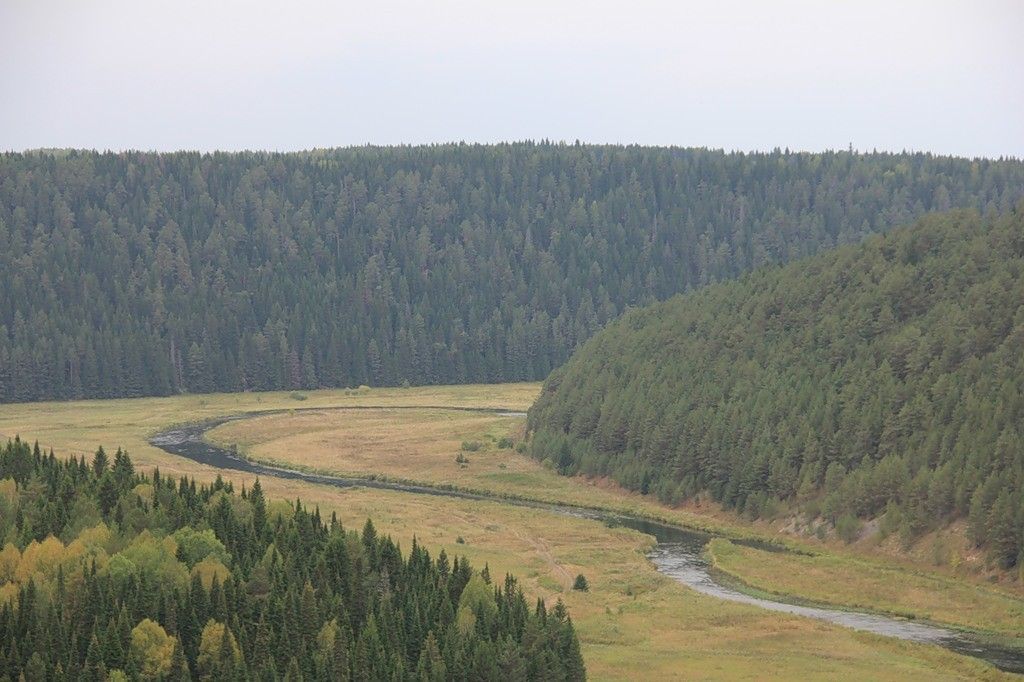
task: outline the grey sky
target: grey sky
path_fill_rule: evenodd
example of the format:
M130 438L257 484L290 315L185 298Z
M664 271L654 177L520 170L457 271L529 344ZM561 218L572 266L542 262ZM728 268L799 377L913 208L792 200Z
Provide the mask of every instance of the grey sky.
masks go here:
M1024 0L917 1L867 0L665 2L648 0L558 2L463 0L428 2L231 2L70 0L0 0L0 150L49 147L172 149L298 149L341 145L542 139L721 147L732 149L796 148L916 149L950 154L1024 157Z

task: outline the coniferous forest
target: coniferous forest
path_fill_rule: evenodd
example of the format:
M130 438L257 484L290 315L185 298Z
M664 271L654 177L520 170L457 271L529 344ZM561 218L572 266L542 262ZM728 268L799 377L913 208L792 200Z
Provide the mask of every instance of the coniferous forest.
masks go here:
M0 296L0 682L657 682L663 680L992 680L1024 671L1024 1L946 2L557 2L414 0L381 3L295 2L0 2Z
M966 518L968 535L1006 569L1024 560L1024 206L1000 217L983 217L972 211L928 216L912 226L782 267L771 267L624 315L586 343L565 366L552 373L529 416L534 454L564 472L609 475L626 486L675 503L704 494L755 519L794 507L853 529L864 519L880 518L882 532L899 532L908 540L957 518Z
M246 390L542 379L582 342L630 306L646 304L762 266L788 261L910 222L925 212L960 206L1005 213L1024 192L1024 164L1018 161L968 160L919 154L787 153L728 154L709 150L521 143L492 146L369 147L287 154L34 152L0 154L0 402Z
M379 536L369 520L358 533L297 503L267 502L258 483L239 494L219 478L209 486L136 472L126 452L109 457L101 448L91 462L74 458L64 461L16 439L0 448L0 535L6 541L0 553L0 679L7 680L279 680L581 680L586 677L573 625L560 601L549 612L542 601L530 608L513 576L494 583L487 569L475 571L465 559L433 558L415 542L406 556L389 538Z

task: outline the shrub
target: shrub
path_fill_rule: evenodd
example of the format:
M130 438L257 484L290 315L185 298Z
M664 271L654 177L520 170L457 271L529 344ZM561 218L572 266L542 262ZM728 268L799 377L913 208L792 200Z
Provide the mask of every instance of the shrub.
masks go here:
M849 514L845 514L839 518L836 524L836 530L837 534L842 540L848 544L853 542L858 538L861 526L861 522L855 517Z
M462 451L473 452L479 451L482 447L482 443L478 441L463 441L461 447Z
M307 400L307 396L304 394L296 391L289 394L291 399L299 401L303 401Z
M822 509L821 500L813 499L806 502L803 506L803 513L805 520L809 523L815 520L821 513L821 507Z
M894 501L890 500L887 504L886 509L879 522L879 536L884 539L893 533L898 531L903 521L903 514L899 507Z
M780 502L776 499L772 497L767 497L761 507L760 519L771 520L780 515Z
M456 463L462 465L468 464L469 460L462 452L459 452L455 459Z
M510 449L514 447L514 441L509 437L502 437L497 444L499 449Z
M575 579L573 585L572 589L577 591L588 592L589 590L589 584L586 578L583 574L578 574Z

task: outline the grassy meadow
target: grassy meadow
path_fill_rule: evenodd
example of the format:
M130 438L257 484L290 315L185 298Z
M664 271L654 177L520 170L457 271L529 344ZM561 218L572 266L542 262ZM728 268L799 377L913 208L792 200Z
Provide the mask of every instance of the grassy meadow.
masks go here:
M911 614L918 618L981 630L987 630L1014 637L1024 637L1024 599L993 589L982 589L970 583L927 571L914 571L856 557L824 553L807 556L775 553L735 544L725 539L715 538L709 543L708 553L716 569L761 592L841 605L856 609L903 615Z
M616 488L558 475L509 447L499 447L502 439L519 442L523 430L522 419L437 409L384 409L343 412L323 410L276 414L224 424L207 433L211 441L234 447L253 460L289 467L347 476L381 476L397 480L458 487L476 491L634 512L707 528L723 523L720 518L695 520L691 511L669 509L652 500ZM913 617L1017 637L1024 636L1024 599L1012 592L878 557L863 557L852 551L832 552L812 544L813 556L762 551L719 540L712 547L716 567L743 583L765 592ZM751 528L734 526L719 529L734 535L751 535Z
M759 679L769 677L809 679L968 679L1001 677L992 667L934 646L906 643L700 595L659 574L643 555L652 540L634 531L503 504L421 496L362 488L340 489L294 481L263 479L264 488L271 497L319 505L326 514L335 511L347 525L360 525L368 517L407 547L414 536L429 549L467 556L478 569L488 563L493 574L516 573L530 596L565 600L577 626L589 675L594 679L635 679L639 670L645 679ZM159 467L163 473L209 479L219 473L239 484L251 485L253 477L235 472L222 472L168 454L146 443L148 437L171 424L254 410L296 410L223 425L210 434L218 442L237 444L250 457L340 473L383 476L645 513L684 523L729 526L721 517L708 520L692 510L673 510L611 487L558 476L511 448L498 448L501 438L521 439L523 419L436 409L440 407L475 406L525 410L539 391L539 384L315 391L304 393L233 394L0 406L0 435L38 441L61 456L91 455L98 445L128 448L138 468ZM778 580L783 589L818 598L810 582L824 589L840 580L852 581L830 602L850 598L852 593L909 580L910 572L886 572L870 561L805 566L806 557L772 554L784 564L770 569L742 557L723 567L756 586L760 569L766 582L789 570L808 579ZM932 591L923 581L921 590L894 591L875 607L912 613L919 608L935 617L975 609L976 616L950 621L1005 632L1010 611L1000 612L986 587L969 585L958 591L938 583ZM574 592L569 588L578 572L589 578L590 593ZM942 614L933 605L937 594L951 600ZM347 406L378 407L383 409L351 411L322 409ZM734 532L753 532L733 522ZM455 462L460 451L469 462ZM987 595L980 603L974 590Z
M535 383L520 384L476 385L406 389L349 389L300 392L236 393L174 396L175 397L29 403L0 405L0 438L11 438L19 434L30 441L35 440L64 454L91 455L101 443L107 449L123 447L129 450L135 462L144 466L166 466L169 473L193 473L197 465L171 456L147 443L149 437L170 425L251 411L350 406L432 405L486 407L506 407L517 410L526 410L539 392L540 385Z

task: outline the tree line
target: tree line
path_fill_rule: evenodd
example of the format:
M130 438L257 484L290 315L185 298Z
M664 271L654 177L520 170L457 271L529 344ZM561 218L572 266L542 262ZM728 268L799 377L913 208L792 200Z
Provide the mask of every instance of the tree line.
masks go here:
M793 153L782 151L748 154L692 149L522 143L487 146L370 147L287 154L45 151L0 154L0 402L201 392L542 379L581 343L628 307L643 305L768 264L785 262L904 224L928 211L959 207L1005 212L1024 192L1024 164L1015 160L968 160L920 154Z
M880 518L882 532L900 532L907 541L956 519L967 519L969 536L1005 569L1024 561L1024 205L1000 217L962 211L930 216L912 226L782 267L771 267L624 315L584 345L564 367L552 373L529 415L533 454L564 472L609 475L626 486L674 503L704 494L755 519L798 509L838 524L851 537L862 519Z
M435 559L415 540L407 557L390 538L379 536L369 519L359 533L300 504L267 501L258 482L240 494L218 477L212 485L136 472L128 455L120 450L111 458L100 448L90 463L83 458L62 461L15 438L0 450L0 679L36 682L47 680L289 680L584 680L585 672L572 622L560 600L550 611L541 600L531 609L514 577L494 585L487 567L475 571L465 559L451 559L442 551Z

